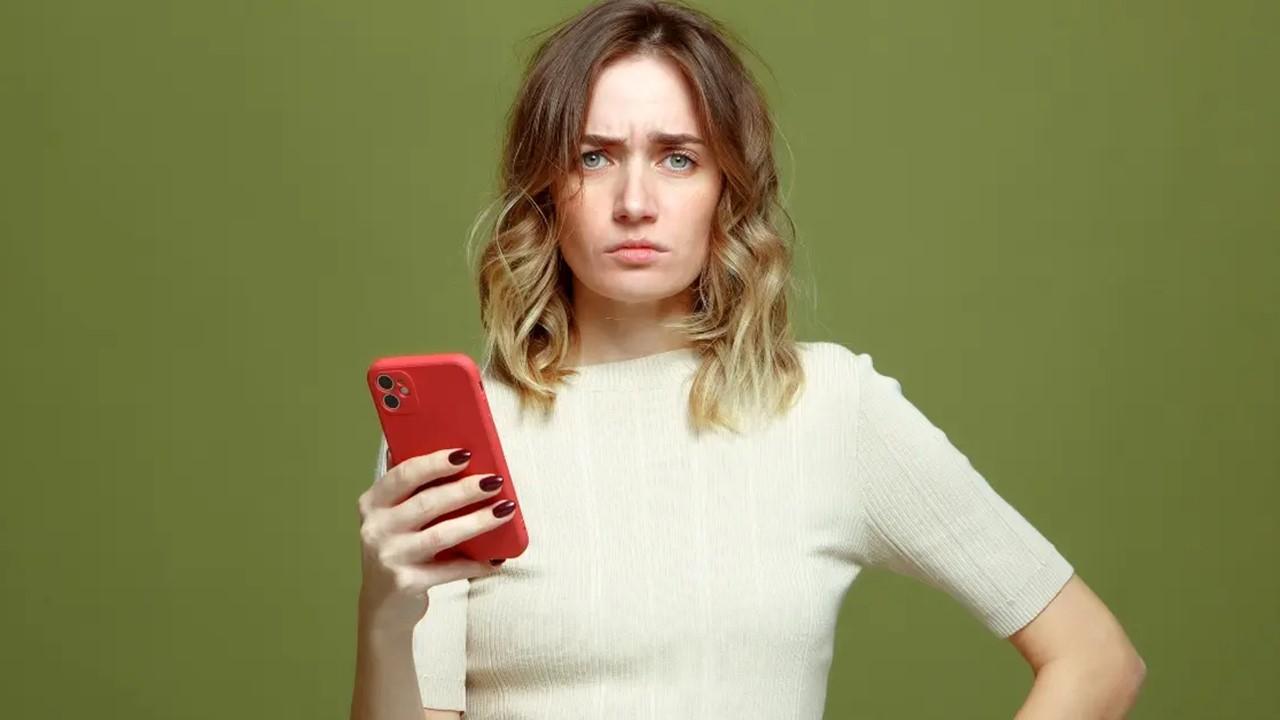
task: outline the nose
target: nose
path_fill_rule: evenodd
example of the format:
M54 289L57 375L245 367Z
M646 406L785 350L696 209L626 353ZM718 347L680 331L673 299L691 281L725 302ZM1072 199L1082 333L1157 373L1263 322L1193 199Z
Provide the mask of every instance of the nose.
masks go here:
M621 175L620 186L615 203L614 220L621 223L633 223L651 221L656 215L656 204L643 161L630 164Z

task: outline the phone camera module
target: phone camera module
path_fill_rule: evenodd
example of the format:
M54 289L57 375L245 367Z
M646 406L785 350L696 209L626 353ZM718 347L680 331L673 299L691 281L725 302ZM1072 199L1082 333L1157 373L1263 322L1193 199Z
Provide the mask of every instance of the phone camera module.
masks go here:
M389 375L381 374L377 376L376 381L379 387L384 390L391 390L394 386L394 381Z
M386 395L382 398L386 407L393 410L398 408L400 401L395 395Z

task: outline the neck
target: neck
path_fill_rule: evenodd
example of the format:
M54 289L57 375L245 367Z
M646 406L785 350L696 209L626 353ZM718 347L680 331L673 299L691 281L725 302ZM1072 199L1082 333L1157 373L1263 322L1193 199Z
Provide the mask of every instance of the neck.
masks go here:
M678 331L665 327L664 323L681 319L690 312L691 305L689 291L653 301L627 301L604 297L589 290L575 281L574 326L567 367L580 367L645 357L678 349L692 348L693 344Z

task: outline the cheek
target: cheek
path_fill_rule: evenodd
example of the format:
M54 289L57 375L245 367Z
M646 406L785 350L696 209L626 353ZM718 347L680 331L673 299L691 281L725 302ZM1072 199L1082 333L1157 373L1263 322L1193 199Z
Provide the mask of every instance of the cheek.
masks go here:
M557 212L561 218L561 243L566 246L583 247L589 244L592 238L608 237L612 232L612 209L603 193L593 193L589 187L572 199L557 205Z
M573 245L582 234L582 224L584 216L583 204L584 200L582 194L568 195L562 192L557 192L554 197L556 221L559 226L559 239L562 246Z
M677 211L681 224L693 230L700 237L708 234L715 218L719 199L719 189L718 184L698 193L682 199Z
M560 210L562 216L559 237L559 244L566 255L580 255L584 253L588 238L592 237L593 233L590 219L581 207L571 206Z

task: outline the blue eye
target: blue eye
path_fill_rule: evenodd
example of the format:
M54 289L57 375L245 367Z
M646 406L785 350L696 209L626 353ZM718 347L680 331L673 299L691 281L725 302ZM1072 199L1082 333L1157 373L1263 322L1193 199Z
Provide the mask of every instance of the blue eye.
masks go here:
M673 169L682 170L690 168L694 163L693 159L687 154L677 152L668 156L668 158L681 158L684 162L683 166L676 167Z
M689 170L698 163L688 154L680 152L675 152L666 156L667 159L673 158L677 158L681 161L674 166L668 165L671 169L683 172ZM594 156L604 159L604 153L599 150L583 152L579 159L585 160L587 169L598 169L604 165L593 165L587 159Z

